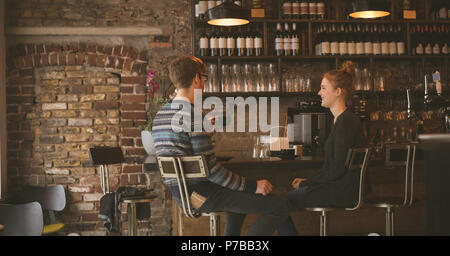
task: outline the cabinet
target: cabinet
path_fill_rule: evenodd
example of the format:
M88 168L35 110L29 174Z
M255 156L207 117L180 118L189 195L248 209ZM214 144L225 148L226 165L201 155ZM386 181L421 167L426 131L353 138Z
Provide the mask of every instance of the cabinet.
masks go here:
M247 94L260 94L286 96L304 94L300 93L290 94L283 84L285 69L297 65L307 64L313 66L318 64L324 66L323 70L338 68L344 60L351 60L364 66L373 74L377 72L376 68L384 63L408 62L412 74L417 74L412 79L416 82L420 82L425 72L430 73L434 67L439 68L442 75L443 85L449 85L448 69L448 54L428 55L417 55L416 51L415 28L419 26L431 26L435 25L450 28L450 20L434 20L436 11L432 11L441 6L439 0L420 0L412 1L413 5L417 11L417 20L404 20L401 16L401 11L403 4L403 0L387 0L391 5L391 15L385 18L374 20L355 20L346 19L350 1L342 0L325 0L326 20L292 19L284 19L281 8L283 1L277 0L267 1L266 9L271 13L271 17L263 18L252 18L250 23L253 30L259 31L262 35L263 52L261 56L200 56L200 36L203 32L220 31L220 28L211 26L204 21L197 20L195 16L195 6L198 0L190 0L191 5L192 37L192 53L208 63L216 65L220 71L223 64L263 63L271 63L276 64L277 76L280 86L276 91L268 92L255 92ZM315 43L319 35L318 28L323 26L328 27L335 26L388 27L394 25L402 29L396 36L405 43L405 55L350 55L320 56L316 55ZM276 27L278 23L283 24L296 24L300 45L299 56L276 56L275 43ZM243 7L251 9L251 1L242 1ZM218 95L226 95L230 94L219 90L211 94ZM222 81L221 72L218 72L218 82ZM316 80L313 85L317 89L320 82ZM243 29L238 27L232 27L234 31ZM445 39L449 44L448 31ZM226 27L223 31L230 30ZM345 33L340 34L345 37ZM375 79L374 74L371 79ZM445 36L443 32L441 36Z

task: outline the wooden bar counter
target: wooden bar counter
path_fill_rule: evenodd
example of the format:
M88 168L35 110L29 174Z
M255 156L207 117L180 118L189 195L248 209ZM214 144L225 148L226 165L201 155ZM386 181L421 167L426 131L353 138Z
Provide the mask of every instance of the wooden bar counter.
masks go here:
M273 194L281 195L291 190L291 183L294 178L309 178L322 166L322 159L306 158L307 157L294 160L282 160L275 158L261 160L255 159L233 159L221 163L227 168L236 173L252 179L268 179L273 185ZM328 220L328 234L333 236L350 235L365 235L372 233L385 234L385 209L364 207L354 212L342 211L330 212ZM395 235L426 235L425 200L425 182L423 162L417 161L415 166L414 185L414 193L415 201L412 207L396 209L395 216ZM403 196L404 186L404 168L385 168L382 160L371 160L368 167L368 177L372 185L372 193L367 197L382 197ZM173 202L173 221L174 235L194 235L205 236L209 235L209 218L203 217L196 219L190 219L184 216L178 207ZM291 215L300 235L319 235L319 214L305 211L293 211ZM248 215L245 219L241 234L245 234L246 228L259 216L255 215ZM225 214L222 214L221 221L222 232L225 222Z

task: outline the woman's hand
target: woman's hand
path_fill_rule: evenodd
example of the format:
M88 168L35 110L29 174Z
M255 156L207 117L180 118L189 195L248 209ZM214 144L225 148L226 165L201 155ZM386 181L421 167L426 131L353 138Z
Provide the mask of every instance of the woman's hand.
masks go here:
M265 196L271 193L272 191L272 185L269 181L265 180L258 180L257 183L257 189L255 193L257 194L261 194Z
M295 189L298 189L300 184L302 184L300 183L304 181L307 179L299 178L295 178L292 183L292 187Z

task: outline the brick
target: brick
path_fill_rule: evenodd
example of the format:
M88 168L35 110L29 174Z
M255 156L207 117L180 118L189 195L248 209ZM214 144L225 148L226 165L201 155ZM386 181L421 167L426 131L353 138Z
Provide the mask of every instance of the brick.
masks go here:
M67 108L67 103L46 103L42 104L42 110L66 110Z
M54 177L53 179L55 184L72 184L76 183L76 182L75 178L71 177Z
M57 95L57 101L60 102L77 102L78 100L78 95Z
M94 89L94 93L107 93L116 92L120 92L120 87L116 86L95 86Z
M67 124L67 120L63 119L52 119L50 120L41 120L41 125L44 127L52 127L65 126Z
M133 61L130 59L126 59L123 66L123 71L126 72L130 72L132 68L133 64Z
M69 175L70 173L69 169L61 169L57 168L54 168L50 169L46 169L45 172L46 174L51 175Z
M81 166L81 162L79 160L65 159L60 160L58 159L59 160L54 160L53 163L54 167L58 168L59 167L74 167Z
M100 183L100 177L96 175L95 176L91 176L81 177L80 180L80 185L86 186L87 185L101 184Z
M124 128L122 131L122 135L125 137L140 137L141 135L141 131L137 128Z
M132 139L121 139L120 142L121 146L134 146L134 140Z
M92 203L77 203L69 205L69 210L74 212L85 211L90 211L94 210L94 204Z
M64 127L62 130L63 133L68 134L76 134L80 133L81 129L76 127Z
M59 80L55 79L50 79L52 80L41 80L40 85L43 86L58 86L59 84Z
M132 149L127 149L126 151L126 155L139 155L143 156L147 155L146 151L142 148L134 148Z
M64 143L64 137L62 136L40 136L39 139L40 143L43 144L59 144Z
M89 73L85 71L69 71L71 72L66 72L67 79L68 78L82 78L87 77Z
M69 103L68 105L68 109L92 109L92 103L90 102L85 102L83 103Z
M119 124L119 119L111 118L97 118L94 120L94 124L97 125L115 125Z
M69 152L69 156L70 158L74 158L82 160L89 160L90 158L88 151L71 151L73 152Z
M134 120L139 119L143 120L147 118L147 113L145 112L122 112L121 114L121 118L124 119L132 119Z
M32 96L8 96L6 99L7 104L22 104L33 103L34 101L34 97Z
M57 132L57 128L49 128L41 127L36 130L37 134L56 134Z
M119 102L108 101L106 102L94 102L94 109L97 110L117 109L119 108Z
M145 111L145 104L141 103L142 104L136 103L124 103L123 105L122 103L121 110L124 111Z
M122 172L125 173L142 173L142 165L125 165L124 167L123 165L123 169Z
M93 122L93 120L91 119L69 119L68 121L68 125L71 126L91 126Z
M127 103L145 103L146 97L146 95L123 95L121 99L122 102Z
M97 126L95 127L88 127L82 128L82 132L85 133L94 134L94 133L98 134L102 134L106 133L107 129L107 127L103 126Z
M77 117L77 112L73 110L69 110L67 111L53 111L52 113L52 117L59 118L72 118Z
M79 113L81 118L93 118L106 117L106 111L96 111L84 110L80 110Z
M100 200L103 196L103 194L101 193L90 193L88 194L84 194L83 197L83 201L88 202L95 202L100 201ZM98 220L98 218L97 214L91 219L95 220ZM95 216L95 219L94 218Z
M100 135L94 135L94 141L97 142L113 141L117 141L117 136L113 135L102 134Z
M38 147L37 145L35 149L37 153L38 152L43 152L41 153L48 152L54 152L55 150L55 146L53 145L38 145ZM12 148L8 143L8 149L15 149L13 148Z
M90 139L90 135L76 134L78 135L66 135L65 138L66 142L88 142Z
M45 72L41 74L41 79L47 79L51 80L56 79L64 79L65 77L65 72L55 71L51 72Z
M105 100L106 96L105 94L96 94L92 95L89 95L83 96L80 98L80 102L93 101L101 101Z

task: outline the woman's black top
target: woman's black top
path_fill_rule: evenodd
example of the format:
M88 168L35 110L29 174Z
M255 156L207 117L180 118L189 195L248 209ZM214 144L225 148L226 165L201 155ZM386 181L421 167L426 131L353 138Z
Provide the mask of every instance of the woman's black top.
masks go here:
M343 113L338 116L325 143L325 157L323 167L319 170L317 174L301 183L301 186L308 186L304 202L306 207L317 206L315 207L326 206L331 207L335 206L342 207L350 207L354 206L358 199L359 183L359 173L348 171L345 165L347 155L349 148L366 145L366 141L360 119L347 108Z

